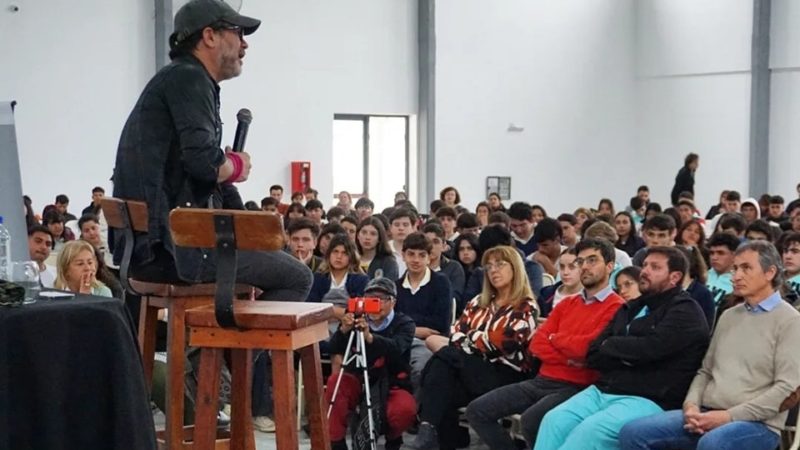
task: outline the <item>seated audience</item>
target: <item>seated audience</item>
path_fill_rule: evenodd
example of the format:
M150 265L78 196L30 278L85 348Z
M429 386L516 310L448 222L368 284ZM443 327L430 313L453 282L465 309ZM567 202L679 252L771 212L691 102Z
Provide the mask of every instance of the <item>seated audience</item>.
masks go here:
M462 234L455 240L453 252L456 259L461 265L465 275L465 288L475 270L480 264L481 253L478 235Z
M491 212L505 212L506 209L502 202L500 195L497 193L490 193L487 198L487 202L489 206Z
M710 264L711 268L708 274L708 279L706 284L714 299L715 304L719 306L726 295L731 294L733 290L731 269L733 268L734 257L734 253L741 242L738 238L728 233L723 233L714 234L710 239L708 245L710 257Z
M53 288L57 274L57 266L47 265L46 261L50 255L53 243L52 235L49 229L42 225L35 225L28 229L28 236L29 256L31 260L37 263L39 271L41 286L47 288Z
M561 243L562 232L560 224L557 220L549 218L545 218L538 222L532 239L538 249L527 258L541 265L544 271L554 277L557 276L558 259L563 249Z
M741 213L747 224L749 224L761 218L761 213L759 205L757 200L753 198L746 198L742 203L740 209Z
M496 211L491 213L489 217L487 227L492 225L497 224L505 228L510 230L510 217L504 212L500 211Z
M800 297L800 233L790 232L782 239L782 260L785 272L784 275L787 285L796 297Z
M676 236L675 241L676 244L688 247L695 247L704 249L706 240L704 227L695 218L683 224L680 228Z
M716 310L716 306L712 294L706 286L708 278L708 269L702 254L697 247L690 247L676 246L686 257L689 264L689 269L683 281L683 286L686 291L699 305L707 321L710 330L713 330Z
M602 239L607 241L613 246L618 240L618 236L613 226L603 221L597 221L588 228L584 234L584 238ZM615 283L616 273L623 268L631 266L632 262L630 256L625 252L617 248L614 248L615 256L615 266L611 276L611 282L612 288L616 287Z
M538 246L534 239L534 229L538 223L534 221L532 208L528 203L522 202L514 202L506 212L510 218L510 226L516 245L523 253L525 257L530 255L537 251Z
M646 205L643 223L652 217L662 213L662 208L660 204L655 202L651 202Z
M513 238L507 228L496 225L492 226L490 225L482 231L479 240L481 251L485 254L488 250L497 246L514 246ZM541 265L526 258L523 263L532 290L536 293L540 293L543 285L543 271ZM468 300L473 298L478 295L483 291L484 274L483 267L477 267L470 279L465 291L464 298ZM457 314L461 314L465 304L458 305Z
M555 450L586 449L589 442L595 450L618 448L618 431L629 421L661 412L665 410L680 407L708 346L709 338L708 326L695 301L682 291L682 283L689 263L679 250L669 247L650 247L644 261L641 277L642 296L623 305L600 335L590 344L586 360L587 367L601 372L598 381L546 414L540 426L535 445L536 450Z
M320 230L317 224L305 217L290 220L287 231L289 242L288 246L290 252L293 256L306 264L312 272L317 272L322 264L322 258L314 254Z
M695 210L694 202L690 200L686 199L680 199L675 207L678 213L680 221L676 223L680 226L686 223L693 220L700 220L695 218L694 214Z
M725 202L727 195L729 191L724 189L720 194L719 203L711 207L709 211L705 217L706 220L710 220L712 219L721 213L725 211L726 206Z
M114 267L112 255L108 248L107 243L103 241L100 231L100 225L98 217L93 214L85 214L79 219L78 224L81 234L81 239L90 243L95 248L104 264L109 267Z
M468 212L459 215L456 221L456 237L450 242L454 242L457 238L459 236L463 234L471 234L477 236L480 232L481 227L475 214Z
M317 273L314 274L314 280L306 301L313 302L324 302L335 290L344 295L335 296L337 299L363 296L365 287L370 279L361 270L359 258L355 246L345 234L336 234L332 238L325 254L324 260ZM347 305L334 303L334 314L337 320L341 320Z
M65 220L63 216L55 210L53 210L46 213L43 217L43 225L49 229L53 238L53 253L58 254L66 243L75 239L75 236L69 228L65 226Z
M291 198L291 203L298 203L302 205L305 201L305 197L303 193L304 192L293 192Z
M87 207L82 210L82 215L91 214L99 216L101 212L101 205L100 201L104 198L105 194L105 190L101 187L97 186L92 189L92 198L91 203Z
M578 231L576 227L577 223L577 219L571 214L565 213L558 216L557 220L561 226L562 234L562 244L567 247L572 247L576 245L579 240Z
M345 231L347 235L354 244L356 243L357 232L358 226L358 221L354 216L346 215L340 219L339 224Z
M458 191L455 187L449 186L440 191L439 199L445 203L445 206L450 206L448 207L454 208L461 203L461 199L460 195Z
M396 282L398 295L396 309L411 317L416 325L415 337L411 349L411 380L416 392L419 385L421 373L431 355L424 340L433 335L448 336L451 316L453 294L448 278L444 274L432 271L428 266L433 243L422 233L415 232L408 235L403 242L402 253L407 270Z
M641 268L634 266L629 266L616 273L615 280L616 290L619 294L626 302L634 300L641 296L641 292L639 287L641 271Z
M445 233L442 226L434 222L423 225L422 231L432 244L430 253L428 266L432 271L444 274L450 282L451 292L457 303L464 301L463 296L465 285L465 275L462 266L456 261L450 259L444 255L446 243L444 237Z
M284 188L280 185L277 184L270 186L269 191L270 197L268 198L273 198L275 202L274 204L278 214L285 215L289 205L282 203L283 193L284 195ZM264 205L264 200L262 200L262 209Z
M344 314L337 330L330 339L330 349L335 359L341 359L347 350L349 335L355 329L363 330L371 392L380 392L380 410L384 412L386 435L385 449L390 450L399 450L403 444L402 433L413 425L416 415L416 405L409 382L410 364L410 350L415 328L414 322L410 317L395 309L397 292L394 282L387 278L380 277L370 281L365 290L365 296L380 298L381 312L357 318L351 313ZM353 363L339 370L344 370L338 389L336 400L333 404L329 419L331 450L347 450L345 440L350 414L359 404L364 394L362 370ZM328 377L325 393L325 405L330 404L339 374L338 370ZM387 385L387 390L378 390L383 382Z
M390 247L395 256L399 271L401 275L405 272L406 268L403 255L403 242L408 235L416 231L418 216L414 211L408 208L398 208L389 217L390 227L389 231L391 236Z
M521 430L529 447L533 445L542 419L547 412L597 380L599 373L586 367L586 354L590 343L597 337L624 302L610 287L609 278L614 266L614 247L607 241L589 238L579 242L575 248L578 257L573 263L577 268L583 288L578 294L567 297L555 307L549 317L536 331L530 343L529 351L541 361L541 367L534 378L492 390L472 401L468 406L466 415L472 428L491 449L517 449L507 432L498 423L501 418L514 414L521 414Z
M735 294L744 298L744 303L732 308L722 315L714 333L710 346L682 404L676 409L635 420L624 426L620 432L619 443L622 450L675 448L688 449L727 449L772 450L777 447L786 421L787 411L779 411L783 403L800 383L800 358L796 351L796 344L800 338L800 314L782 299L779 292L782 283L780 255L770 242L754 241L744 244L736 250L734 269Z
M616 248L625 252L629 257L633 257L639 250L645 247L645 243L643 239L638 236L634 220L630 213L622 211L616 214L614 221L614 226L618 239L615 244Z
M599 201L597 211L597 215L604 215L613 217L615 215L615 211L613 203L610 199L604 198Z
M537 224L544 219L549 217L543 207L535 204L531 206L534 223Z
M98 261L96 257L94 247L86 241L78 240L66 243L58 255L57 276L53 286L57 289L66 290L76 293L107 297L112 297L112 291L97 278Z
M285 217L285 223L288 225L292 221L301 218L306 217L306 211L304 205L298 202L296 202L289 205L286 212ZM319 224L316 225L319 226Z
M783 197L779 195L774 195L770 197L769 202L768 216L767 219L770 223L780 226L789 219L789 218L784 209L785 202Z
M338 203L334 206L341 208L343 212L343 216L349 214L355 210L352 200L351 194L347 191L341 191L338 195Z
M356 233L357 235L356 243L358 251L361 257L362 269L364 269L370 279L383 277L395 280L399 278L398 265L389 245L388 238L382 221L376 217L369 217L361 221Z
M322 226L314 253L318 256L323 257L327 252L331 239L338 234L346 234L346 230L338 223L334 222L335 223L329 223Z
M736 237L742 240L747 226L746 222L740 213L726 213L719 221L717 231L713 234L722 233L726 233Z
M575 225L578 230L582 229L584 222L590 219L594 218L594 214L592 213L590 209L584 207L580 207L575 210L573 214L577 221L576 225Z
M541 294L537 297L540 313L540 317L548 317L551 311L563 300L579 293L583 288L580 278L580 268L575 263L577 256L576 247L569 247L560 254L559 261L559 270L560 280L553 285L542 288Z
M64 194L60 194L56 196L54 205L49 205L44 208L42 215L44 217L49 211L53 210L57 211L59 215L61 215L64 223L72 221L77 220L77 217L72 214L68 212L69 198Z
M666 246L670 247L674 245L674 240L676 236L676 224L673 218L664 214L657 214L647 219L646 219L642 227L642 233L646 246L638 251L632 258L633 264L641 268L648 249L649 247Z
M369 199L365 197L362 197L357 200L355 207L356 209L356 216L359 223L365 219L372 216L374 209L374 203Z
M275 214L278 214L279 212L278 206L281 205L279 201L272 197L264 197L260 203L260 209L263 211ZM288 204L287 207L283 209L288 211Z
M535 301L524 270L523 260L516 248L509 246L499 246L485 252L482 261L485 271L484 291L471 301L453 328L449 344L440 348L428 364L419 395L419 431L411 449L448 449L461 447L469 441L467 430L458 426L458 409L477 397L499 387L521 381L529 376L532 360L526 349L535 329L537 313Z
M761 218L750 223L745 230L745 239L749 241L756 240L765 240L773 243L775 230L779 230L779 228L771 225L766 221Z
M482 201L477 204L475 213L480 229L488 225L488 220L491 210L489 205L486 201Z
M319 226L323 226L323 220L325 211L322 202L315 198L307 201L305 205L305 209L306 215L309 218Z
M457 214L454 208L448 206L444 206L436 211L435 215L444 231L446 241L450 243L460 234L456 231L456 226Z

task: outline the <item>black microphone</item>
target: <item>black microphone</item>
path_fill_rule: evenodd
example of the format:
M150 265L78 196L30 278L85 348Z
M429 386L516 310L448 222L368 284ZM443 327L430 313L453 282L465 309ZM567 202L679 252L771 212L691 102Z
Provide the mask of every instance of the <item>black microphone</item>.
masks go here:
M238 123L236 128L232 150L234 152L241 152L244 148L249 126L252 120L252 114L248 108L241 108L237 114Z

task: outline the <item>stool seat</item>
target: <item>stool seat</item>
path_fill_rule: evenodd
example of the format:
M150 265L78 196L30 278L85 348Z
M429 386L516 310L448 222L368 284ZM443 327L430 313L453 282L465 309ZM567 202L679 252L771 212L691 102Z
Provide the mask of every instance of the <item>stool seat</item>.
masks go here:
M214 298L216 291L216 284L212 283L198 284L158 283L132 279L129 279L130 286L134 291L143 296L149 296L166 298L187 297L205 297ZM251 294L253 287L245 284L236 284L234 295L238 296Z
M233 307L235 319L240 328L270 330L295 330L323 322L327 322L333 315L333 306L328 303L313 303L293 302L233 300ZM218 327L214 304L194 308L186 311L186 324L191 327Z

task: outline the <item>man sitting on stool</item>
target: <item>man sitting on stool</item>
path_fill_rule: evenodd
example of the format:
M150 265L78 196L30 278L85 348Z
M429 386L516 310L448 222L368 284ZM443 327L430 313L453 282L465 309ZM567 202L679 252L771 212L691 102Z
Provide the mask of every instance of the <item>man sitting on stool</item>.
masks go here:
M330 346L334 359L334 373L327 379L326 400L329 405L338 379L338 368L345 353L350 332L356 329L363 331L370 383L374 386L384 377L388 377L388 395L381 403L387 423L385 449L399 449L402 444L402 433L415 422L416 404L411 392L410 374L410 350L415 328L414 321L403 313L394 310L397 292L395 284L392 280L382 277L371 280L365 289L365 297L379 297L381 309L378 314L367 314L357 319L349 312L343 317L340 327L331 338ZM348 415L361 402L363 380L352 364L345 369L329 419L332 450L346 450L345 436L347 431ZM355 342L351 351L355 351Z

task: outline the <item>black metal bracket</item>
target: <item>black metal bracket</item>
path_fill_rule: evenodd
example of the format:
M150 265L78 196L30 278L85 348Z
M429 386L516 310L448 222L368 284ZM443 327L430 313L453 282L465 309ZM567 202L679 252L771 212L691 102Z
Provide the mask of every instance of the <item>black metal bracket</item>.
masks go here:
M233 302L237 267L236 252L236 245L233 216L225 214L215 214L214 219L216 238L216 252L217 262L215 305L215 313L218 326L225 328L238 328L234 317Z
M129 277L130 266L134 244L134 234L127 202L123 201L116 204L123 224L123 233L125 242L123 251L123 255L120 267L120 281L125 291L137 296L141 295L130 286Z

